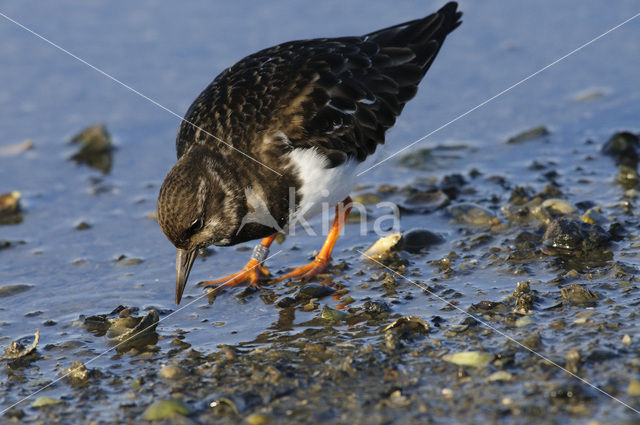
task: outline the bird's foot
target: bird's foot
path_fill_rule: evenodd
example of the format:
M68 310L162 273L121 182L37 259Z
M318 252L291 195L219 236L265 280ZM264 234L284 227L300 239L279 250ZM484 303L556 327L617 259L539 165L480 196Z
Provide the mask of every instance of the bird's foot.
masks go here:
M247 283L252 287L260 287L259 282L269 277L270 273L261 263L254 259L251 259L242 270L233 274L217 279L200 283L199 285L208 287L213 286L219 288L228 286L231 287Z
M329 264L330 260L321 258L317 258L312 262L300 267L296 268L290 272L285 275L278 278L273 281L276 282L280 282L287 279L296 279L300 280L307 279L311 278L321 273L326 270Z

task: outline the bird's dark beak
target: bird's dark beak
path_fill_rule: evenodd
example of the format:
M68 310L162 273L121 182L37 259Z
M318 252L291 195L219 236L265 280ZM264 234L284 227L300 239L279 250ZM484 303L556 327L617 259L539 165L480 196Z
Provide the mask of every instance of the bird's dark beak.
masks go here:
M178 249L176 259L176 284L175 301L177 306L180 303L184 289L186 285L189 274L197 254L197 249L188 250Z

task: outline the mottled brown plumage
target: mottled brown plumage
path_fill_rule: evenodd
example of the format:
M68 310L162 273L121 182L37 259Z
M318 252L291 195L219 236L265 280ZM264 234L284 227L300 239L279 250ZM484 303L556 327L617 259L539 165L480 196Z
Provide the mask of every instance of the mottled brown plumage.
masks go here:
M182 278L186 279L197 248L213 244L230 245L274 234L274 228L258 223L249 223L241 227L242 218L252 209L247 203L246 188L250 188L266 202L279 227L284 228L301 201L301 170L292 165L287 154L302 149L315 149L325 157L327 169L337 167L349 160L362 163L385 139L385 133L394 123L407 101L415 96L418 85L431 65L446 36L461 23L456 4L452 2L427 17L380 30L363 36L292 41L250 55L224 71L201 93L188 110L178 132L176 143L178 161L165 179L158 200L158 220L163 231L179 250L178 261L190 262L182 270ZM290 187L296 190L295 203L289 204Z
M281 131L288 136L290 144L281 148L316 147L334 158L332 165L340 165L349 155L361 161L384 142L385 131L392 126L408 100L414 97L419 83L435 58L446 36L460 24L461 13L456 11L456 3L449 3L436 13L424 18L377 31L364 36L294 41L281 44L250 55L224 71L203 91L190 107L180 127L176 145L179 158L195 143L210 144L222 152L236 153L189 123L194 124L246 153L255 152L265 134Z

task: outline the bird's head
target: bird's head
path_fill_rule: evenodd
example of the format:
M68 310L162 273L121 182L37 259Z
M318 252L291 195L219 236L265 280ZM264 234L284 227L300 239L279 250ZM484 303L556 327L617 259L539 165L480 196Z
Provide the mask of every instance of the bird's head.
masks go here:
M176 305L180 302L190 271L199 249L212 245L229 245L238 226L240 213L237 206L238 190L234 185L235 180L224 175L197 150L192 150L180 158L167 175L160 190L157 207L158 221L163 232L177 249L176 266Z

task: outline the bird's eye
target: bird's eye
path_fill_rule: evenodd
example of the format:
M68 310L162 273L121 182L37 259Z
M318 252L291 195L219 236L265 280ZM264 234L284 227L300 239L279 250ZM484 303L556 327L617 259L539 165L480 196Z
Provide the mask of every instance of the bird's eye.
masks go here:
M204 220L201 218L197 218L199 219L194 220L190 226L187 231L187 234L191 235L197 233L199 230L203 228L204 224Z

